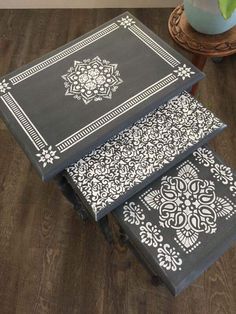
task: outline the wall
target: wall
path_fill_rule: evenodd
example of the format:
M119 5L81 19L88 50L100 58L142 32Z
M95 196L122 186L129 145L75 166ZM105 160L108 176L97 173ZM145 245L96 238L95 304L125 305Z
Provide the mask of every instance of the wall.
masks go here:
M7 8L116 8L149 7L174 7L182 1L178 0L0 0L0 9Z

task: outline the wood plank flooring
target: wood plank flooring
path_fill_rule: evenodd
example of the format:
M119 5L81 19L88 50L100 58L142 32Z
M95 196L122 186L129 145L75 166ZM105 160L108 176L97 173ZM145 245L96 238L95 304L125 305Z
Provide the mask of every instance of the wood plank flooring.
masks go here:
M129 250L117 245L110 249L95 223L82 223L53 182L43 183L38 176L2 121L0 122L0 273L0 314L7 314L73 314L77 313L84 314L145 314L173 313L186 314L207 314L216 313L223 314L236 313L236 245L231 249L193 284L178 297L173 298L164 286L157 287L151 286L150 277ZM99 10L0 10L0 75L3 75L54 49L116 16L124 11L119 9ZM212 142L213 146L229 165L236 169L236 56L231 56L218 65L208 60L205 70L207 78L200 84L197 97L203 102L217 115L228 124L228 128ZM170 9L132 9L131 12L167 42L174 46L166 28Z

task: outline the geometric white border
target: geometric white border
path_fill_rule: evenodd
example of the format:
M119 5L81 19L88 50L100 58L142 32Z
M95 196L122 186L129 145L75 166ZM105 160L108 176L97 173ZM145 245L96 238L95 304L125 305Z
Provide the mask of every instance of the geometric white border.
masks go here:
M142 41L157 54L166 62L171 66L174 67L180 64L180 62L169 53L162 47L149 36L144 32L136 25L133 25L127 29L131 30L130 31Z
M41 62L22 72L11 78L10 79L13 85L14 85L37 73L54 64L62 60L72 54L78 51L94 42L112 32L119 28L119 26L115 23L113 23L80 41L56 54Z
M1 98L9 110L18 122L36 148L38 151L48 145L47 144L47 143L40 133L26 114L11 94L10 92L1 96Z

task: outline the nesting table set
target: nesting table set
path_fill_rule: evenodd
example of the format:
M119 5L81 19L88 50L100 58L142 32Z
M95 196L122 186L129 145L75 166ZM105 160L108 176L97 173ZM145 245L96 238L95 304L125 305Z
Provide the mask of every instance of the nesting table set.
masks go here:
M160 278L175 296L185 288L221 255L236 240L236 181L232 170L224 164L206 143L227 126L186 91L204 77L203 73L165 43L128 12L126 12L89 33L2 78L0 82L0 109L3 119L44 181L55 178L65 195L73 204L83 218L90 217L98 222L107 239L111 241L108 218L110 212L114 216L120 228L120 235L132 248L152 273Z

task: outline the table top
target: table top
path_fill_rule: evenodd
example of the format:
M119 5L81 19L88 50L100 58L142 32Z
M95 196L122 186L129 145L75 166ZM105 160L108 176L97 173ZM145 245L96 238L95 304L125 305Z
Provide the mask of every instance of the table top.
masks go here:
M211 57L222 57L230 55L236 53L236 26L224 33L216 35L211 35L203 34L194 30L188 22L185 14L183 5L179 5L174 9L169 18L168 25L169 31L174 41L185 49L191 52L204 55Z
M200 103L186 92L183 92L144 117L135 123L132 127L128 128L93 151L67 168L67 178L86 206L90 211L96 220L98 220L136 193L141 190L163 173L180 161L193 151L195 148L200 146L223 129L225 125Z
M186 159L173 168L113 212L122 228L128 235L131 242L135 244L136 249L142 253L168 286L173 294L177 294L190 284L234 243L236 236L235 228L236 220L236 178L231 169L219 160L215 153L208 148L202 146Z
M190 86L203 77L201 72L149 30L129 13L124 13L91 32L2 78L0 82L0 110L4 120L40 174L43 180L48 180L77 160L155 108L162 103Z

